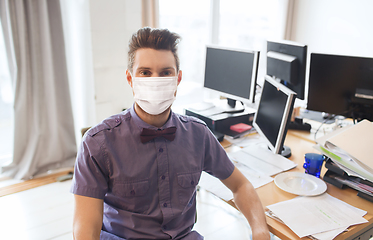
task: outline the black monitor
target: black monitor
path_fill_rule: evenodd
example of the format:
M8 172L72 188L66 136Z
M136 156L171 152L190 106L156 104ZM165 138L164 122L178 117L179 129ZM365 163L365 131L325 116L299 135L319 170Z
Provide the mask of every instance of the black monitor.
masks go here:
M271 77L267 75L263 84L261 96L257 111L254 117L253 125L258 132L265 140L267 145L274 153L289 157L291 156L291 150L283 145L286 137L288 124L290 120L292 113L296 96L296 93L285 86L276 81Z
M206 53L204 87L218 92L222 96L227 98L229 106L227 109L235 107L235 102L238 101L249 104L254 102L256 82L258 69L259 57L259 51L250 51L239 49L231 49L214 46L207 46Z
M292 90L297 93L297 98L304 100L305 96L305 81L306 77L307 55L307 46L296 42L288 41L267 41L267 74L275 78L280 80L283 84Z
M309 84L307 108L310 110L349 117L359 120L366 119L373 121L373 58L313 53L312 53L310 57Z

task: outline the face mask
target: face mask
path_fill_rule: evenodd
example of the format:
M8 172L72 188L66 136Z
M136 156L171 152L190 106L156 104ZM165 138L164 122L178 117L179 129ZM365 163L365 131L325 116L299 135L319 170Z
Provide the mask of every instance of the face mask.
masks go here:
M134 97L135 102L147 113L153 115L157 115L164 112L168 108L169 108L175 99L175 93L177 89L177 76L173 76L171 77L133 77L132 82Z

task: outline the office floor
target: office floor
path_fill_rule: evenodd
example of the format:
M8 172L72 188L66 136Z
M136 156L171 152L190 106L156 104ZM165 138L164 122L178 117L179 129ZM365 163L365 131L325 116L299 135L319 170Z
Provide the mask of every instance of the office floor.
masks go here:
M45 240L49 239L58 240L72 240L73 195L68 192L72 180L62 182L57 182L6 196L0 198L0 239L25 240ZM242 214L235 209L213 195L201 189L197 195L197 222L194 229L205 236L205 240L219 240L234 239L243 240L250 239L250 228ZM273 235L272 240L279 239Z

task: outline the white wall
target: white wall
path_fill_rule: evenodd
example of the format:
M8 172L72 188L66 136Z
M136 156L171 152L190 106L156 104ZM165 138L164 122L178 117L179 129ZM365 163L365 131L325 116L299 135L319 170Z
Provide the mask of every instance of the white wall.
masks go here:
M60 2L61 6L65 40L65 47L68 61L67 62L70 89L74 118L75 134L77 143L81 142L81 129L96 124L95 101L94 97L95 95L93 71L90 22L89 5L89 0L82 0L78 1L74 0L65 0Z
M372 10L373 8L373 1L367 0L295 0L294 15L291 38L291 40L306 44L308 45L308 51L311 52L336 54L345 55L373 57L373 30L372 32L373 18Z
M127 47L129 39L133 33L137 31L141 26L141 1L125 0L110 0L110 2L105 0L90 0L90 18L92 47L93 67L95 87L96 122L98 122L131 106L133 102L132 92L126 80L125 72L127 68Z
M370 12L373 7L373 1L368 0L294 0L294 13L290 40L308 45L308 65L310 61L310 53L320 53L355 56L369 57L373 57L373 33L372 29L373 21L373 16ZM306 71L306 99L308 96L308 86L309 64ZM297 100L296 105L306 107L306 100L303 101Z

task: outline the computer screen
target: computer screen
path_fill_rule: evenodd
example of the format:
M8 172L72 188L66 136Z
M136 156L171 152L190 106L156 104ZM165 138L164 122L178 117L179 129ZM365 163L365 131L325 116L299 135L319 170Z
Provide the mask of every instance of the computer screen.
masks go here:
M216 91L222 96L245 103L254 103L256 82L259 58L259 51L251 51L225 48L214 46L207 46L206 53L204 87Z
M288 41L267 41L267 75L280 79L282 84L283 84L292 90L297 93L297 98L304 100L305 96L305 81L306 77L307 55L307 46L296 42Z
M274 153L289 157L291 153L290 149L284 149L284 142L287 131L287 126L290 120L293 109L296 96L296 93L285 86L276 81L271 77L267 75L263 84L261 96L256 114L254 115L253 126L265 140L268 146Z
M310 57L309 82L307 109L322 112L350 117L360 120L365 119L373 121L373 58L350 56L316 53L312 53Z

